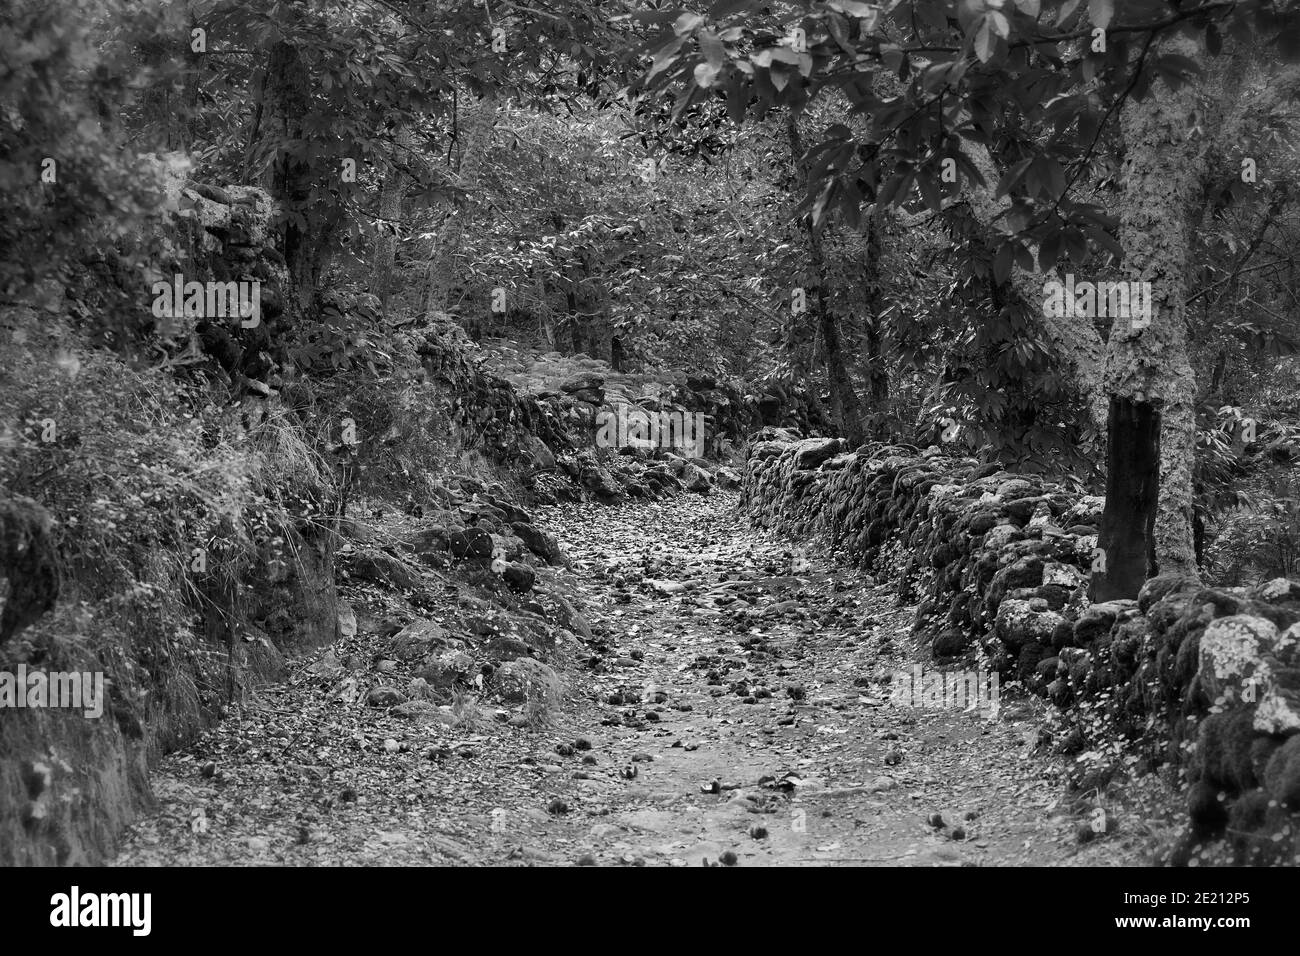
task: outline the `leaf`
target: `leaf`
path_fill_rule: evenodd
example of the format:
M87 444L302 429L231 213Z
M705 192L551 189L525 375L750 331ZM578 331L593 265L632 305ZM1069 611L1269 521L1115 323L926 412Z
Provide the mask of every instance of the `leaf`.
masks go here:
M713 86L717 78L720 68L712 63L704 62L700 62L694 67L693 77L696 84L702 88L709 89Z
M981 23L974 40L974 50L978 58L982 63L986 63L993 57L994 41L993 33L990 27L990 20L986 17Z
M1114 12L1114 0L1089 0L1089 18L1094 26L1104 30L1108 27Z
M738 72L733 72L727 88L727 105L728 113L733 122L739 123L743 120L748 103L748 94L742 74Z
M1059 258L1061 249L1061 235L1059 231L1047 237L1040 247L1038 256L1039 270L1045 273L1050 271L1056 264Z
M691 33L704 22L704 18L698 14L687 11L681 14L674 23L673 28L675 32L680 38Z
M1078 134L1080 145L1087 145L1096 139L1101 127L1099 112L1089 108L1081 111L1078 117Z
M848 38L847 26L842 16L836 13L831 13L825 21L832 37L843 52L852 57L856 57L858 52L855 48L850 45Z
M940 182L932 176L923 176L917 181L923 200L928 208L939 212L942 208L942 192Z
M651 67L646 76L647 81L666 69L674 62L677 54L684 42L684 37L678 37L659 49L656 53Z
M719 69L726 60L726 50L721 40L714 32L706 30L701 32L698 36L700 47L709 65Z
M822 189L812 209L812 222L814 227L820 225L824 219L826 206L832 195L834 190L834 179L828 181Z
M887 181L878 194L877 201L880 206L885 207L895 203L896 198L900 196L905 200L914 177L913 172L897 172Z
M1016 163L1007 170L1000 180L995 193L995 199L999 199L1010 192L1015 185L1023 176L1033 161L1033 157Z
M854 0L830 0L827 6L833 10L860 18L875 18L878 14L878 10L874 5Z
M1040 0L1015 0L1015 5L1020 12L1028 16L1036 18L1040 15L1041 7Z
M1004 284L1010 276L1013 264L1014 252L1014 244L1009 242L1003 244L999 249L994 259L993 266L994 279L999 284Z
M1123 249L1119 242L1104 230L1096 227L1087 227L1084 231L1089 238L1097 245L1105 249L1113 255L1117 262L1123 258Z
M1206 47L1211 56L1219 56L1222 50L1222 35L1215 23L1211 22L1206 26Z
M710 7L709 14L715 21L742 10L752 8L758 5L756 0L718 0Z

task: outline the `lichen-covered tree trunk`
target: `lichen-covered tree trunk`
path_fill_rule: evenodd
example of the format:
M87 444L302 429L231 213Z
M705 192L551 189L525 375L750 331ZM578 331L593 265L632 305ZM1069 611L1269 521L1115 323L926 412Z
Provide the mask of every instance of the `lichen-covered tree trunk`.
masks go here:
M1129 513L1124 502L1108 499L1098 546L1108 561L1103 579L1094 583L1094 593L1115 597L1135 597L1146 574L1174 572L1197 576L1193 538L1194 374L1188 355L1186 322L1187 272L1206 166L1207 142L1188 118L1195 116L1200 105L1200 84L1193 82L1126 105L1120 120L1127 150L1124 169L1125 194L1120 219L1120 241L1125 251L1125 280L1151 283L1150 317L1117 318L1108 339L1104 379L1113 420L1158 415L1159 431L1135 429L1130 440L1156 441L1158 449L1124 448L1119 440L1108 443L1108 486L1129 488L1142 483L1134 465L1158 453L1159 481L1157 501L1143 497L1144 507L1155 514ZM1111 565L1110 552L1133 553L1136 549L1150 553L1155 564L1139 577L1137 565ZM1162 42L1159 52L1198 57L1198 43L1178 35Z
M466 210L451 210L443 221L428 255L420 310L424 314L434 311L446 312L450 305L450 295L455 283L455 257L464 233ZM463 134L465 138L456 184L467 193L475 188L490 144L497 114L497 102L495 96L490 94L481 100L465 119Z

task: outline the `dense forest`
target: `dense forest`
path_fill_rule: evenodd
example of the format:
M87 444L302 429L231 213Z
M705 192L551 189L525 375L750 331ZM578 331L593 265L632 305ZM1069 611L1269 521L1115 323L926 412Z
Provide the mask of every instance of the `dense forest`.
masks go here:
M0 863L11 866L276 864L689 865L1283 865L1300 863L1300 193L1300 4L1290 0L724 0L680 6L657 0L5 0L0 18Z

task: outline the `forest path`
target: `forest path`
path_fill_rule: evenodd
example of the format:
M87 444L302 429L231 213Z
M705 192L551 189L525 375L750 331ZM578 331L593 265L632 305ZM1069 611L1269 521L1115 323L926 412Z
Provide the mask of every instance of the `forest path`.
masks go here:
M1143 835L1121 832L1081 846L1075 835L1082 819L1064 806L1060 762L1036 748L1042 705L1004 700L996 717L904 707L887 699L891 674L913 665L908 636L913 612L859 571L802 555L794 575L790 546L748 526L732 495L686 496L654 503L559 505L538 513L574 562L569 580L582 594L595 637L564 649L566 700L550 727L540 731L487 720L453 726L418 724L364 706L350 711L327 700L318 682L292 681L270 688L190 750L166 758L153 777L161 809L134 827L118 864L507 864L694 865L709 864L1065 865L1139 862Z

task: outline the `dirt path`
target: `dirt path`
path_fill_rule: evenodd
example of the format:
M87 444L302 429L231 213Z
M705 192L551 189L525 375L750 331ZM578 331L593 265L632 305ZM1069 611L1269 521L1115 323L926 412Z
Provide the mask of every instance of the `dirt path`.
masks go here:
M1059 762L1032 749L1039 725L1037 705L1004 700L996 720L973 713L924 711L888 701L888 680L912 661L907 635L913 613L856 570L834 567L747 527L731 496L689 496L656 504L558 506L540 514L575 562L570 580L585 599L592 640L561 648L568 697L552 726L539 732L490 719L415 723L375 709L329 702L318 683L298 678L269 689L189 751L166 758L155 777L160 812L134 827L118 864L510 863L698 866L702 864L1090 865L1140 862L1141 835L1121 832L1082 846L1075 837L1080 821L1062 806Z

